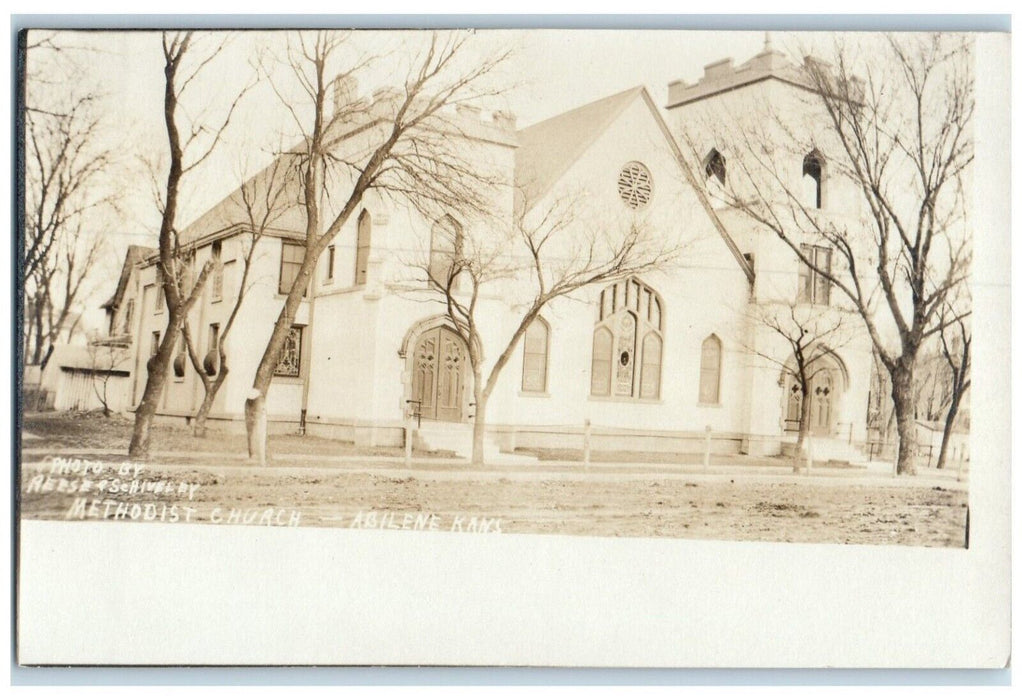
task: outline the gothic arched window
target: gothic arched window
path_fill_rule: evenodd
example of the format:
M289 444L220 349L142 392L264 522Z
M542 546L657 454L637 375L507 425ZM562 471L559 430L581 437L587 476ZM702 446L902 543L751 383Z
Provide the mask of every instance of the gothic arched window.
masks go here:
M636 278L630 278L608 286L601 294L599 316L594 331L590 395L623 398L657 399L660 395L661 368L663 353L663 307L659 295Z
M449 288L456 289L458 278L456 266L458 258L461 254L463 243L463 228L452 216L446 215L432 225L429 265L429 275L432 281L443 289Z
M823 199L824 165L823 156L815 149L814 149L804 157L802 169L804 194L804 205L808 208L822 209Z
M355 285L362 285L366 284L368 263L371 241L372 218L367 210L363 210L358 219L357 226L356 258L355 277Z
M703 341L701 349L700 378L699 404L720 404L720 388L722 345L720 339L712 334Z
M726 185L726 160L716 148L712 148L703 161L705 173L707 178L713 178L717 180L721 186Z
M549 326L543 318L537 317L529 326L524 336L523 367L521 388L523 392L541 393L547 391L547 375L549 348Z

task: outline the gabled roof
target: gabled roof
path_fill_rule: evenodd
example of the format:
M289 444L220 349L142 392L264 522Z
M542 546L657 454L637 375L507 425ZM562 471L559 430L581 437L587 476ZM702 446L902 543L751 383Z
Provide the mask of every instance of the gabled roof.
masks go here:
M285 189L279 201L280 209L266 229L305 236L306 217L305 208L298 203L303 196L301 182L295 167L304 148L300 141L279 154L261 170L247 179L230 193L183 229L181 239L186 243L192 243L211 234L235 233L239 227L249 228L248 217L241 194L242 188L247 186L261 198L269 187ZM499 114L485 121L479 111L462 106L447 113L439 112L430 120L419 127L440 134L471 140L482 141L512 148L516 146L512 120L508 126L508 115ZM391 124L397 105L393 103L399 92L384 90L375 93L373 102L365 102L365 111L349 115L344 119L333 118L324 129L323 142L331 149L338 149L346 142L370 130Z
M537 123L518 132L519 149L516 154L515 183L519 195L530 205L534 204L546 194L549 190L632 102L646 89L641 85L585 105Z
M755 276L751 265L729 234L710 203L647 89L642 85L580 107L538 123L519 132L519 148L516 154L515 182L516 194L527 207L534 206L584 153L635 100L640 99L644 102L701 205L751 285Z
M135 245L129 245L114 294L100 307L104 309L112 310L118 307L123 296L133 267L147 257L158 252L157 248Z

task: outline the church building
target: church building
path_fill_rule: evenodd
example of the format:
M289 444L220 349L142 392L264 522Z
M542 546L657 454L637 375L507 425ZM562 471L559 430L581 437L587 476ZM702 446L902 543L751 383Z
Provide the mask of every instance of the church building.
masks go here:
M498 205L509 222L518 208L541 210L582 192L574 231L638 221L664 240L679 241L682 253L672 265L590 287L549 304L527 332L500 376L486 414L488 459L530 448L579 448L588 423L593 451L701 452L709 430L715 453L777 455L797 430L802 399L785 340L756 320L756 307L777 303L838 313L839 294L777 237L712 195L733 174L734 152L707 127L717 109L733 116L767 103L781 110L801 103L807 88L799 67L767 44L761 53L736 66L730 59L709 65L697 84L670 83L666 103L659 103L644 86L624 91L520 129L511 115L463 109L458 116L479 157L506 174L515 187ZM347 439L364 446L400 446L411 437L419 446L467 454L474 412L467 347L451 327L442 303L424 296L414 268L421 261L443 266L464 237L495 235L454 211L433 218L370 192L320 260L290 332L266 402L271 430ZM213 429L244 431L244 406L259 359L304 253L304 212L282 217L259 239L246 282L249 287L227 340L221 338L239 290L248 229L235 208L226 199L186 228L182 236L200 264L215 258L214 273L188 319L205 359L204 372L216 373L219 344L224 341L230 369L208 419ZM810 430L822 446L862 444L866 439L872 356L866 333L856 333L821 356L808 389ZM107 306L111 334L132 337L131 405L138 405L145 383L146 365L167 323L154 253L148 250L119 284ZM822 139L818 149L791 155L792 187L804 188L813 208L854 222L861 206L854 187L826 168L827 152ZM203 397L203 385L181 347L172 367L157 415L182 423L194 416ZM492 363L519 320L508 295L496 288L480 298L485 363ZM804 247L820 267L829 268L833 251L808 238Z

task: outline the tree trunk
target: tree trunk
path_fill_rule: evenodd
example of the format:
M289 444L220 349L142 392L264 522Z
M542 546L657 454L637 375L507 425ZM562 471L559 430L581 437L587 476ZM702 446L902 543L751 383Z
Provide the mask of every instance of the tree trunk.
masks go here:
M255 461L261 466L266 466L267 461L266 456L267 421L265 395L254 390L245 403L245 416L249 458Z
M915 459L916 445L915 410L911 367L900 363L892 373L892 397L895 408L898 434L899 438L896 471L897 475L916 475Z
M810 412L808 388L803 384L801 389L802 397L800 404L798 433L795 452L793 469L794 473L801 473L802 453L809 427L809 416Z
M937 469L943 469L946 461L947 450L959 407L959 399L953 395L948 411L943 432L939 455L936 466Z
M226 379L227 369L221 362L216 380L204 386L205 393L199 408L194 418L195 424L194 423L193 435L198 438L204 438L206 435L206 425L208 416L218 392Z
M168 323L165 334L156 354L150 358L146 365L148 376L141 402L136 410L135 421L128 455L133 459L148 459L150 450L150 429L164 388L169 367L178 338L180 324L172 317Z
M307 256L290 292L284 303L275 322L271 335L256 371L251 392L245 406L246 424L249 457L257 460L261 465L265 465L267 448L266 443L267 434L265 401L280 357L287 334L290 330L303 296L302 290L308 289L315 261L309 259L307 250Z
M471 462L473 466L478 467L484 466L484 461L485 427L485 417L487 397L481 392L476 392L476 402L474 416L472 450L472 455ZM481 378L477 377L475 381L479 382Z

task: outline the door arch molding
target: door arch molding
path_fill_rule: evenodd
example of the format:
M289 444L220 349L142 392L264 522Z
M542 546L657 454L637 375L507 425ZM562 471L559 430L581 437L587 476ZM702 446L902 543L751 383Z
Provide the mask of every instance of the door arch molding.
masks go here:
M422 382L432 382L432 388L426 392L429 398L426 406L419 405L423 419L453 422L466 422L470 417L470 403L473 392L473 376L468 355L468 348L445 315L435 315L415 323L405 335L398 353L404 361L403 384L404 406L409 407L409 402L423 399L423 395L417 395L416 388L423 393ZM441 352L443 343L451 343L451 349L460 345L462 355L460 373L456 376L450 373L444 374ZM420 342L431 343L435 337L437 345L431 349L436 355L435 363L427 377L419 376L422 368L417 366ZM441 405L441 396L449 397L452 390L459 393L454 406L449 400Z

